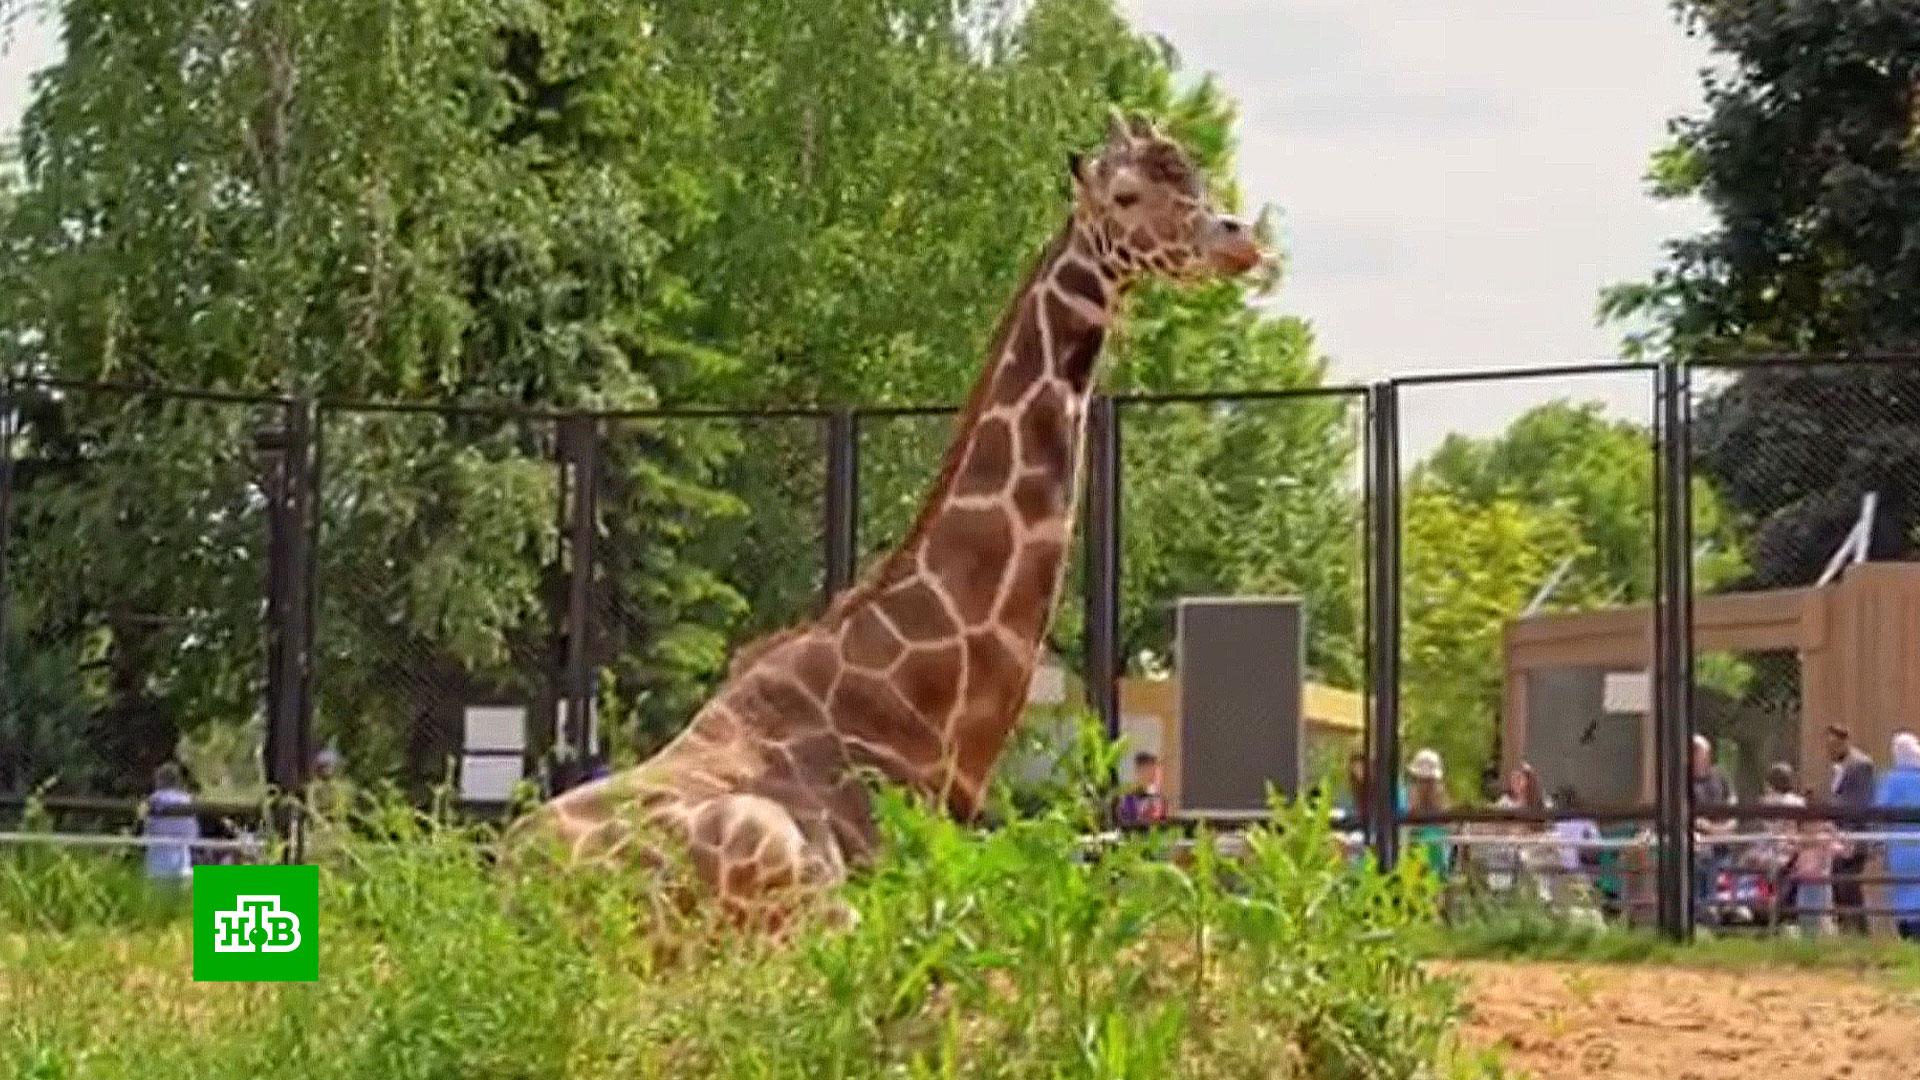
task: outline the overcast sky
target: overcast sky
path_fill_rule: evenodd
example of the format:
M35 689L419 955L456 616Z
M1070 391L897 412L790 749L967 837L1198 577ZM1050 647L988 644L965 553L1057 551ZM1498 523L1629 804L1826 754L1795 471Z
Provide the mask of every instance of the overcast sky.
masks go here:
M1641 177L1667 117L1697 108L1704 51L1672 22L1665 0L1120 0L1137 24L1169 37L1192 72L1213 71L1242 106L1240 174L1250 199L1277 207L1289 273L1273 305L1311 321L1339 379L1361 381L1393 373L1523 365L1615 356L1620 332L1594 325L1596 292L1607 283L1643 277L1658 263L1660 240L1698 228L1705 216L1696 206L1657 203L1645 195ZM1421 453L1446 430L1495 431L1527 404L1562 394L1602 398L1637 417L1645 415L1645 386L1636 379L1611 376L1568 384L1437 390L1408 395L1408 455ZM27 26L0 60L0 127L11 135L25 100L28 73L58 57L51 28Z
M1705 49L1673 23L1665 0L1121 0L1137 24L1168 37L1191 72L1212 71L1241 106L1239 173L1250 200L1276 206L1289 270L1273 306L1311 321L1339 379L1366 380L1389 374L1606 359L1618 355L1619 328L1595 326L1595 302L1602 285L1644 277L1659 261L1661 241L1705 224L1700 207L1656 202L1646 195L1642 175L1669 116L1698 109ZM1644 419L1647 387L1637 378L1613 376L1547 385L1490 385L1407 394L1408 453L1418 453L1447 429L1495 430L1528 404L1557 395L1603 398Z

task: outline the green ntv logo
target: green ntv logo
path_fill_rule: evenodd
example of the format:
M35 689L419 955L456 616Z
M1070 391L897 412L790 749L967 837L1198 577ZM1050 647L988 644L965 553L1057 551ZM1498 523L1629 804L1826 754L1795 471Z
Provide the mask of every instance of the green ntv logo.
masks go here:
M195 866L193 874L194 945L192 974L195 981L310 982L318 979L318 868L314 866Z

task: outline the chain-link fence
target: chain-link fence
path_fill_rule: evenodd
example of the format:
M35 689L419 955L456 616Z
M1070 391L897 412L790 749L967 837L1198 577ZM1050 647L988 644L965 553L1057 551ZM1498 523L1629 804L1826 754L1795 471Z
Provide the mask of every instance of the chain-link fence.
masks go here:
M1454 909L1478 912L1547 904L1574 911L1651 921L1655 761L1655 611L1659 566L1656 380L1651 366L1609 366L1408 378L1395 385L1392 399L1395 558L1396 753L1373 761L1372 775L1392 773L1396 807L1416 822L1396 838L1445 876ZM1578 843L1550 842L1556 832Z
M1692 885L1700 918L1744 927L1796 921L1858 932L1884 925L1896 909L1889 889L1920 866L1888 866L1887 847L1874 839L1902 826L1872 820L1885 773L1897 765L1894 735L1920 727L1920 477L1920 364L1901 358L1844 361L1780 358L1697 364L1690 373L1693 556L1694 730L1700 741L1691 792L1696 805L1724 804L1718 812L1701 812ZM1825 816L1783 818L1810 807Z
M1307 390L1215 395L1132 395L1115 399L1116 440L1119 444L1115 653L1122 679L1119 725L1131 748L1160 758L1169 799L1188 810L1259 812L1265 794L1251 781L1235 786L1221 757L1247 758L1247 747L1281 748L1293 766L1283 766L1279 787L1290 795L1318 785L1343 795L1346 761L1363 749L1366 711L1366 395L1352 390ZM1208 646L1207 621L1230 616L1270 622L1273 635L1246 635L1247 656ZM1214 700L1226 680L1215 664L1234 665L1244 681L1265 677L1303 685L1297 710L1280 684L1272 695L1252 687L1248 702Z
M730 655L751 640L802 620L819 610L824 598L828 427L823 417L813 413L784 414L658 415L607 418L600 426L592 601L598 633L588 648L598 714L589 750L613 759L648 754L677 732L718 683Z
M125 821L112 802L89 797L144 795L164 763L183 763L186 780L215 798L258 787L267 698L270 625L262 600L268 574L274 441L290 406L274 399L20 379L4 388L0 502L0 795L39 794L71 823Z
M1763 849L1772 896L1833 883L1847 912L1885 910L1900 870L1882 842L1915 810L1874 806L1899 731L1920 723L1920 362L1795 359L1734 364L1589 365L1301 391L1095 397L1089 406L1080 521L1034 700L1087 701L1114 732L1177 761L1197 685L1279 680L1303 688L1293 718L1298 786L1321 784L1382 857L1421 850L1471 902L1568 898L1538 882L1581 877L1580 910L1682 926L1736 908ZM18 380L0 410L0 794L142 795L162 761L186 760L203 795L300 786L329 747L356 780L396 782L418 795L447 780L473 805L497 805L522 778L554 789L661 744L711 690L741 642L807 617L906 532L954 436L949 409L599 413L307 402ZM1199 600L1291 602L1299 671L1250 652L1234 671L1198 675L1182 663L1180 611ZM1777 860L1827 821L1840 833L1834 865L1783 877ZM1221 704L1250 712L1245 740L1267 739L1260 701Z
M562 549L561 421L551 417L485 410L328 407L320 411L314 558L311 746L343 754L337 767L357 780L394 779L418 796L446 777L468 747L469 710L491 706L526 712L521 736L549 725L556 704L560 617L565 603ZM513 740L491 731L476 749L511 751Z

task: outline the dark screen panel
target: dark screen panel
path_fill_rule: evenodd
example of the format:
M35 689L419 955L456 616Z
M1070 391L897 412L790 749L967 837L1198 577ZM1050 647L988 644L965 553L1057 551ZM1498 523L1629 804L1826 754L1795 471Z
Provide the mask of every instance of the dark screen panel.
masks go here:
M1301 785L1304 614L1297 598L1185 598L1178 604L1177 633L1180 697L1182 808L1196 812L1263 812L1269 786L1292 797Z

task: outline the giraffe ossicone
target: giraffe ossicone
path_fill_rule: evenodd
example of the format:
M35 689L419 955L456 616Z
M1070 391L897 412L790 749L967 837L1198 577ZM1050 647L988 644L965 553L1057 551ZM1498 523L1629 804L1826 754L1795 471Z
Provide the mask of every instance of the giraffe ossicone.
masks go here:
M1083 424L1102 347L1123 292L1146 276L1191 281L1245 274L1264 260L1251 228L1211 207L1202 177L1184 151L1141 117L1115 115L1099 154L1069 156L1072 214L1041 254L1003 315L936 479L905 539L817 617L742 651L721 687L673 741L637 767L562 793L516 825L515 836L556 839L571 860L660 863L652 836L682 845L701 886L731 911L749 917L837 883L874 854L877 837L862 772L871 769L964 817L978 813L994 768L1021 713L1047 624L1058 600L1072 528Z

